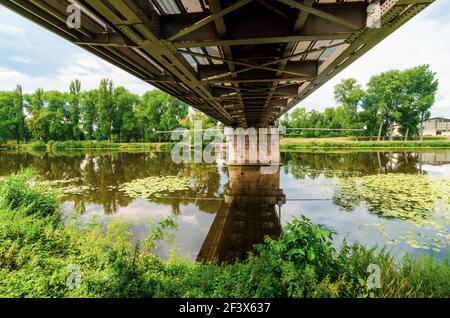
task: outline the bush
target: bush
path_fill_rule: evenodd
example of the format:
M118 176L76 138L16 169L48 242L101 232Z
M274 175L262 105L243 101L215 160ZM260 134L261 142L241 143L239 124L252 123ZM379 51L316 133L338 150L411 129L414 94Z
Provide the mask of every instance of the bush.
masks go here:
M53 143L52 148L52 149L59 150L63 150L84 149L115 149L119 148L119 144L107 141L79 141L69 140L67 141L57 141Z
M20 172L2 181L0 189L0 207L12 210L19 210L23 211L28 215L53 216L57 210L56 195L54 191L46 191L38 185L34 185L29 183L32 176L33 170L27 169Z

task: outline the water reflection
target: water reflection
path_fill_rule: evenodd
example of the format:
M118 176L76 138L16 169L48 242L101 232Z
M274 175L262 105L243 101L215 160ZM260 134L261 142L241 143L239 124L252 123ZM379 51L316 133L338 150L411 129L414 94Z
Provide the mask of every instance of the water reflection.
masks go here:
M368 175L382 173L397 173L420 174L424 173L422 166L422 159L425 155L429 162L434 158L439 158L426 153L402 152L360 152L338 153L303 153L284 153L282 161L285 173L293 175L296 179L303 179L307 177L315 179L322 175L328 178L337 177L361 175Z
M32 165L45 180L75 180L70 185L84 190L65 194L61 200L83 213L85 217L100 210L109 218L131 216L136 223L136 236L139 240L145 237L149 227L145 225L149 218L157 219L171 214L177 216L179 227L175 240L181 254L202 262L226 262L245 257L254 244L262 242L265 235L276 237L280 236L282 224L301 213L311 218L313 222L325 224L340 234L338 241L348 234L349 242L356 241L372 246L376 244L382 245L389 239L393 239L403 231L426 233L423 228L416 228L399 218L386 218L364 204L364 200L354 194L351 183L345 190L341 185L342 181L353 176L359 177L390 173L401 173L415 175L429 174L446 178L450 177L450 151L432 151L426 152L359 152L319 153L304 152L296 153L282 153L282 166L275 174L261 175L258 168L249 166L239 167L233 166L197 164L177 164L172 161L169 153L75 152L60 154L38 153L0 153L0 176L5 176ZM124 183L153 176L187 176L191 182L189 189L144 199L133 199L117 188ZM391 233L392 237L379 236L380 231L370 232L365 224L377 224L385 221L384 231ZM448 225L443 225L441 234L445 237L448 233ZM283 204L283 215L279 216L279 204ZM402 246L402 250L409 251L407 246ZM312 198L321 199L307 201Z
M277 239L281 232L281 227L279 215L281 205L285 203L286 198L280 186L280 170L273 174L261 174L259 166L229 166L229 183L225 193L224 200L219 209L197 257L197 261L206 262L228 262L244 258L254 245L263 242L266 235Z
M177 216L180 212L180 205L190 202L192 197L216 197L221 196L221 174L227 174L224 170L219 172L220 167L214 165L194 164L174 164L170 157L170 153L161 152L157 153L91 152L87 153L79 152L70 152L63 156L46 153L38 155L26 153L0 154L0 176L8 175L27 167L32 167L46 180L52 181L73 179L78 180L70 184L75 187L83 186L83 191L76 191L72 194L66 194L62 197L62 201L72 201L79 212L84 213L88 204L101 205L105 214L116 214L121 207L126 207L134 200L117 189L119 185L137 179L153 176L171 176L176 175L189 177L192 182L192 186L188 191L176 194L167 198L147 198L151 201L172 206L172 213ZM202 211L213 213L217 212L217 205L214 201L198 200L195 205Z

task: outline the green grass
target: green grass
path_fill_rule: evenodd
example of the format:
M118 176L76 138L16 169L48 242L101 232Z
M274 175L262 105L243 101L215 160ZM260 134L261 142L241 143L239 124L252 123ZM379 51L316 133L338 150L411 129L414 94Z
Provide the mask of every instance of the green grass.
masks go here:
M441 261L426 256L413 259L407 256L398 262L384 250L369 249L357 244L345 245L338 251L332 245L333 233L324 226L314 224L305 218L295 220L286 226L280 240L267 239L266 243L256 247L254 253L246 260L227 265L191 263L174 255L165 262L154 254L156 241L164 239L175 226L174 220L167 219L158 224L147 239L137 244L130 240L131 233L126 223L113 221L106 228L94 222L83 225L75 215L67 226L62 223L55 192L29 182L33 172L28 170L0 181L0 297L450 297L450 269L448 259ZM372 263L381 267L381 289L368 289L366 285L367 268ZM80 288L71 287L70 268L80 268Z
M281 149L285 150L289 149L310 148L352 148L385 149L408 148L412 149L415 148L450 148L450 141L422 141L424 142L416 141L384 141L376 142L378 141L368 142L364 141L358 142L345 142L329 141L323 142L319 141L312 141L310 142L288 142L281 145Z
M116 143L105 141L76 141L70 140L68 141L55 141L55 142L51 144L51 149L60 150L83 149L116 149L120 146Z
M57 141L49 140L46 145L43 141L34 141L27 143L18 144L14 143L8 143L0 146L0 150L23 150L46 151L47 149L51 151L60 151L83 150L113 150L136 151L154 151L156 150L167 151L171 149L174 143L165 142L161 143L149 142L133 142L123 143L104 141L76 141L72 140L64 141Z

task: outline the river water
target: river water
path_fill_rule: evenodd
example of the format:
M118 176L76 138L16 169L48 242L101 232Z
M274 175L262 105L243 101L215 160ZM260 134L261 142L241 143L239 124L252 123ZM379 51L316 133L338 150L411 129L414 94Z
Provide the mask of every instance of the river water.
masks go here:
M414 207L405 210L409 214L392 214L381 199L384 190L369 188L369 198L359 195L358 183L375 182L370 178L382 175L394 176L391 182L398 182L395 176L406 176L406 180L419 176L429 176L438 180L448 180L450 176L450 150L421 152L307 152L283 152L281 168L275 174L261 174L259 168L254 166L239 167L216 164L175 164L168 152L75 152L55 154L43 153L0 153L0 176L7 176L23 168L33 166L41 178L65 190L61 199L63 214L65 218L75 209L79 211L84 222L96 217L98 221L109 222L116 218L130 222L134 239L143 240L157 222L170 216L176 219L178 226L172 242L159 242L157 252L164 258L174 246L179 255L198 261L228 261L244 257L254 244L262 242L265 235L278 238L284 225L295 217L306 216L316 223L320 223L337 232L334 242L338 248L344 238L350 243L357 242L369 246L385 247L398 255L409 254L434 254L442 258L448 251L450 224L447 206L437 203L434 210L414 214ZM121 186L135 180L159 176L190 180L188 187L175 191L162 190L145 198L133 196L121 190ZM392 193L392 185L388 178L389 188ZM400 199L397 206L402 207L403 203ZM373 199L372 192L379 196Z

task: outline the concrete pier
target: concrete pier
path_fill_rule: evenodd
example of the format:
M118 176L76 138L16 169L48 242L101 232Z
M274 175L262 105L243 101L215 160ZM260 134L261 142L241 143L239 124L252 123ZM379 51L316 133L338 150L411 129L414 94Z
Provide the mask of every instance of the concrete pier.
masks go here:
M280 165L280 138L285 135L285 128L281 127L270 127L268 128L225 128L224 133L227 146L227 158L226 162L228 166L239 165L259 165L261 166Z

